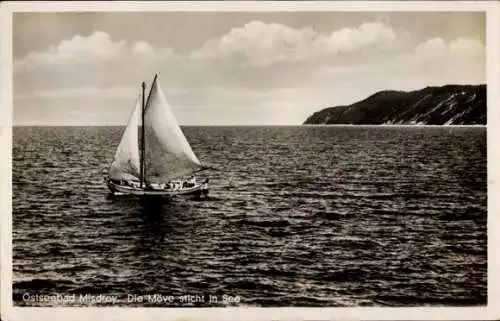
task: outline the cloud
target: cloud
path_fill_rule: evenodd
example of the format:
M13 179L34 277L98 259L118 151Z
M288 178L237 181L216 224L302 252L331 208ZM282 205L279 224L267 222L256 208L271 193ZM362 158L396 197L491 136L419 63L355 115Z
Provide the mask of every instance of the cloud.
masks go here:
M372 23L365 23L356 28L346 28L333 32L327 37L320 37L315 44L323 44L326 48L327 52L334 52L345 51L349 52L358 50L373 46L377 47L389 45L395 41L396 37L395 31L382 23L374 22Z
M58 45L50 48L46 51L37 53L33 53L27 56L21 63L25 62L37 63L57 63L55 62L67 63L73 60L77 60L82 59L86 60L95 59L106 60L120 58L131 54L140 56L155 53L161 53L166 58L175 56L174 50L167 48L155 48L145 41L140 41L130 44L125 41L113 41L110 35L101 31L96 31L87 37L77 35L70 39L61 41Z
M311 28L294 29L284 25L275 23L266 23L259 21L252 21L241 27L234 28L220 38L207 41L202 47L191 54L191 59L218 59L238 62L251 65L264 66L276 63L288 62L309 61L316 59L333 58L337 55L348 54L358 51L369 49L376 50L390 45L396 40L396 32L389 27L379 22L365 23L355 28L346 28L334 31L329 34L322 34Z
M79 35L74 36L72 39L62 41L55 49L55 54L60 58L71 58L79 54L85 54L94 55L100 57L112 57L120 53L124 48L126 43L123 41L113 42L108 34L103 32L97 31L87 37L83 37Z
M432 38L422 43L418 44L414 50L415 54L427 57L428 56L440 56L446 53L448 49L447 45L443 39L439 38Z
M32 53L22 60L17 62L18 67L23 67L27 66L36 67L37 65L46 64L52 65L59 64L64 64L80 60L103 59L111 59L121 55L128 50L125 41L118 41L114 42L108 34L100 31L96 31L88 37L84 37L77 35L70 39L61 41L57 46L53 46L45 51Z
M461 38L451 41L447 43L441 38L433 38L428 40L417 45L414 51L415 54L423 58L434 57L454 56L477 55L485 55L485 48L483 44L477 40L473 39Z
M155 50L150 44L144 41L138 41L133 44L132 49L133 53L141 55L143 54L147 55L149 54L153 54Z
M176 59L176 54L170 47L156 48L144 41L130 42L112 39L110 35L101 31L97 31L86 37L79 35L62 41L58 44L40 52L34 52L23 58L14 62L15 84L22 84L14 88L39 89L98 86L96 87L132 85L126 81L138 78L146 73L150 77L157 65Z

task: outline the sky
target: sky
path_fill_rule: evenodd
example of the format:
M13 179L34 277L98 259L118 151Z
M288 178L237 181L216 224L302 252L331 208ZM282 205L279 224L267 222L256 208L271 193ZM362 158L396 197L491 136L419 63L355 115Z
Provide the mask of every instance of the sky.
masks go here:
M416 90L430 85L486 83L485 13L479 12L219 12L67 12L63 13L15 13L13 20L13 47L14 125L126 125L143 80L150 84L155 73L180 125L299 125L312 113L327 107L354 103L380 90Z

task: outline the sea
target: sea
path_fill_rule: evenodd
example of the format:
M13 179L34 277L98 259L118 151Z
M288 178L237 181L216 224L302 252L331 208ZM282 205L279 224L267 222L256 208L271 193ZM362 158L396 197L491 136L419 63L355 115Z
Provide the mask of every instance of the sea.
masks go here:
M217 169L199 173L198 179L209 178L211 190L206 199L178 198L163 202L154 202L132 197L110 195L103 179L111 163L124 127L13 127L13 211L12 215L13 277L13 301L16 306L212 307L233 306L266 307L348 307L371 306L405 307L428 306L478 306L487 304L487 148L486 127L366 126L289 126L247 127L214 126L206 127L186 126L183 130L198 158Z

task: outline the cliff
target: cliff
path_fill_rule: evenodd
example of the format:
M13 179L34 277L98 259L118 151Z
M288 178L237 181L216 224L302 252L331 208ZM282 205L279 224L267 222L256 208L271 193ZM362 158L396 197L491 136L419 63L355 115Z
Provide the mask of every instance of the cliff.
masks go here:
M486 85L448 85L439 87L427 87L423 89L409 92L399 91L380 91L363 100L347 106L330 107L315 113L305 120L304 124L408 124L435 125L468 125L475 124L486 125L487 118L486 95Z

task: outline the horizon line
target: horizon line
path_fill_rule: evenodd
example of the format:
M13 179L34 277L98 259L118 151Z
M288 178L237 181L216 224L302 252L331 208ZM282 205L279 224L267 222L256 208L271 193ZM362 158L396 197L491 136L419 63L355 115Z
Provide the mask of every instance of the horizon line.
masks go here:
M217 124L213 125L193 124L178 125L181 127L487 127L487 124L441 124L443 125L435 124L248 124L244 125L238 124ZM126 127L128 124L116 124L118 125L110 124L106 125L94 124L83 124L79 125L65 124L61 125L39 124L22 124L18 125L12 125L11 128L20 127Z

